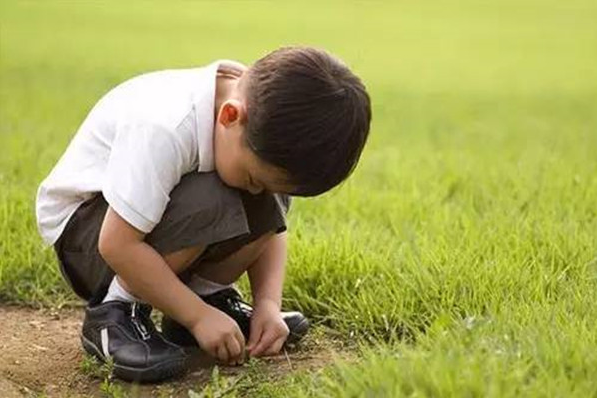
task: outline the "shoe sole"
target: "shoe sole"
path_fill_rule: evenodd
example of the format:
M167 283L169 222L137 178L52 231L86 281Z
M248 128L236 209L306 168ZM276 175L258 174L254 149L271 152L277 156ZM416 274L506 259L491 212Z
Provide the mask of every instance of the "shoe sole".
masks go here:
M115 363L113 369L114 376L127 381L132 381L141 383L148 382L156 382L184 375L186 368L186 358L182 358L169 361L144 368L137 368L120 365ZM95 344L81 334L80 336L83 347L87 353L97 358L102 362L106 363L106 358Z

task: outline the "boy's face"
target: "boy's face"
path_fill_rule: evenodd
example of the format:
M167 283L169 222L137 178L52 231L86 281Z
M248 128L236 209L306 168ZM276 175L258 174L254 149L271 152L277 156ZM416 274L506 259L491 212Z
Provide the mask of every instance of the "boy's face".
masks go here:
M245 139L244 132L246 116L244 105L238 100L229 100L222 105L218 113L214 134L214 149L215 167L219 176L227 185L248 191L253 195L266 191L277 193L289 193L293 191L292 185L288 183L288 178L284 170L267 163L259 158L249 146Z

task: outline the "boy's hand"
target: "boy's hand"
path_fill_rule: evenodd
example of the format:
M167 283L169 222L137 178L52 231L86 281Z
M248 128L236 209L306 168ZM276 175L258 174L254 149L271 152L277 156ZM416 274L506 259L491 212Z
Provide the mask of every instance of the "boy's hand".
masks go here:
M197 341L202 348L211 355L226 364L238 364L243 362L245 354L245 339L237 323L230 317L223 312L209 305L208 308L198 321L192 326L191 331Z
M279 307L273 301L267 300L256 302L253 311L250 328L250 339L247 348L250 355L255 357L260 356L275 355L280 351L289 334L289 330L281 315Z

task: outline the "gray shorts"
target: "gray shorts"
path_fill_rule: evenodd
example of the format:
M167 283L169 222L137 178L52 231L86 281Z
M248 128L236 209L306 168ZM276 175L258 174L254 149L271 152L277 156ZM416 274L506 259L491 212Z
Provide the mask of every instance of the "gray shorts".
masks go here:
M170 201L160 222L145 238L146 242L163 255L194 246L207 246L205 250L196 261L178 276L185 283L198 265L204 261L217 261L222 260L252 241L269 232L279 233L286 230L285 217L290 204L290 196L266 193L255 195L226 186L215 173L200 173L194 172L185 175L171 193ZM108 205L100 192L95 197L83 203L72 216L61 236L54 245L63 277L78 296L85 300L91 305L101 302L115 273L100 256L98 249L99 233Z

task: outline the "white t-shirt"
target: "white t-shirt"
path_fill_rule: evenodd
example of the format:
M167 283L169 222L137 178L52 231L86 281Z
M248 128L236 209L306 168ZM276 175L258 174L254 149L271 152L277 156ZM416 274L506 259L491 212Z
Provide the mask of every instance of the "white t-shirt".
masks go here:
M76 133L65 152L46 179L40 185L37 194L36 213L39 232L46 243L52 244L57 241L71 216L82 203L101 191L111 207L124 219L139 230L148 233L158 224L170 199L169 195L184 174L193 171L205 172L214 170L213 143L216 74L220 67L241 71L245 66L234 61L220 60L201 68L164 70L140 75L122 83L103 96L90 112Z

